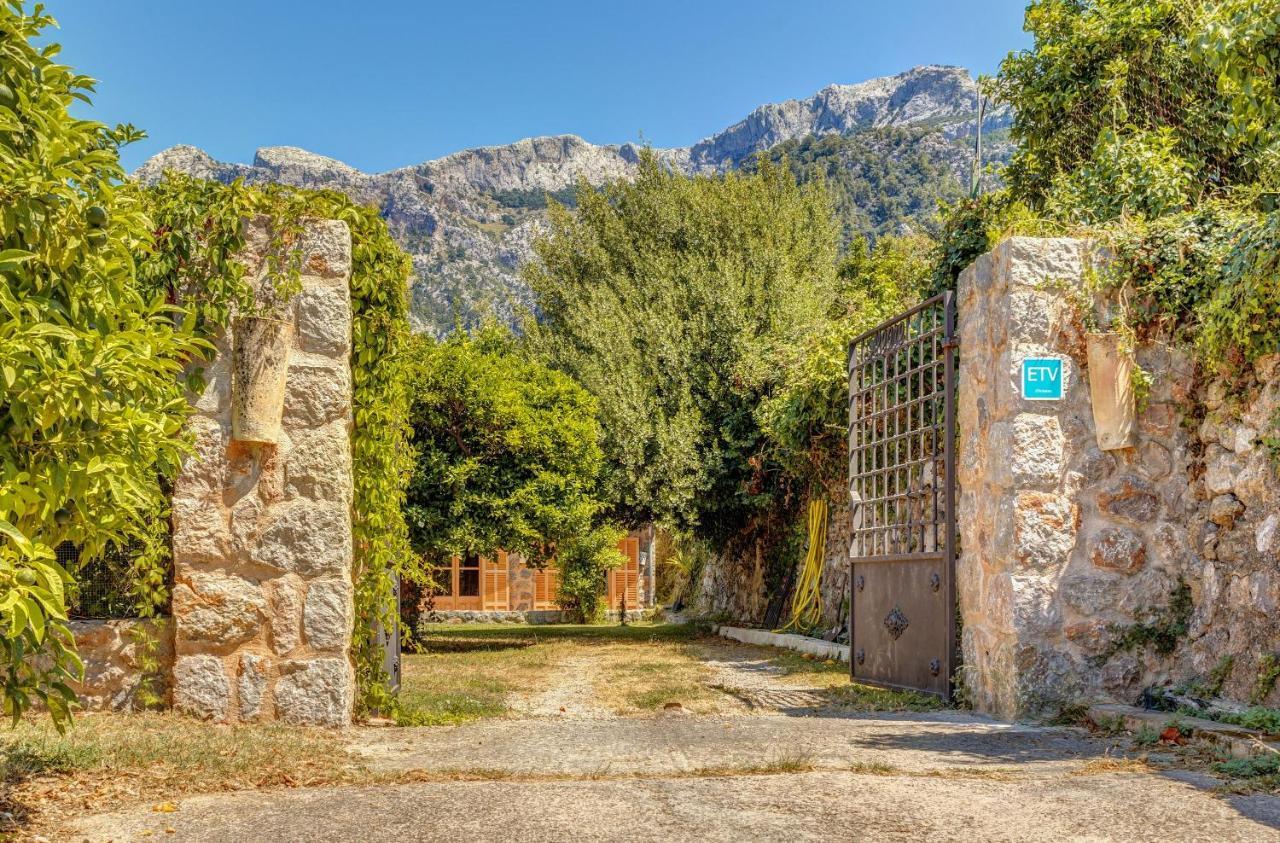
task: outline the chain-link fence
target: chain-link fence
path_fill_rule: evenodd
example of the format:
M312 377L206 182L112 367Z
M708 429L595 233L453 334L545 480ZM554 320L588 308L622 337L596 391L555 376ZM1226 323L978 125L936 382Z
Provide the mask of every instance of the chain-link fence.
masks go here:
M1234 130L1232 100L1203 46L1206 22L1213 10L1207 0L1185 0L1154 26L1133 24L1130 41L1098 39L1093 53L1077 56L1070 64L1054 51L1035 60L1025 53L1028 64L1018 64L1005 84L1026 85L1032 93L1056 87L1052 80L1069 69L1075 79L1060 84L1052 107L1036 108L1024 116L1036 138L1036 170L1047 174L1072 173L1087 162L1121 154L1116 138L1132 139L1135 134L1168 132L1173 139L1173 152L1194 169L1194 179L1206 196L1220 195L1242 179L1250 152L1250 141Z
M68 615L76 619L113 619L138 617L137 599L133 587L132 564L136 549L129 547L111 547L93 559L83 559L80 548L70 542L64 542L56 548L57 561L74 576L75 582L68 592Z

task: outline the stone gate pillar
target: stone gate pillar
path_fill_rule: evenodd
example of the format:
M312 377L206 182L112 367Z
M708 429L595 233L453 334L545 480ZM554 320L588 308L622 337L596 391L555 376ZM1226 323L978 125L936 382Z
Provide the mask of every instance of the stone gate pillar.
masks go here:
M302 252L302 289L289 303L282 317L295 327L288 357L281 431L276 444L234 441L231 416L233 328L220 337L189 423L196 445L176 481L173 498L175 664L171 691L176 709L220 722L280 720L300 724L339 726L350 723L354 694L354 676L350 655L353 615L351 506L351 306L350 302L351 238L347 225L339 221L309 221L297 246ZM264 217L248 222L244 262L251 280L264 277L269 225Z
M1103 456L1086 442L1090 426L1087 376L1082 374L1084 355L1083 335L1065 291L1080 289L1090 251L1086 242L1074 239L1011 238L981 257L960 276L957 289L960 356L957 420L959 431L957 511L961 550L957 566L957 585L962 619L963 681L976 709L1010 719L1036 712L1067 692L1059 686L1074 673L1057 646L1062 624L1059 585L1071 561L1080 522L1080 471ZM1059 402L1022 399L1021 360L1036 357L1057 357L1063 360L1064 396ZM1067 439L1083 442L1075 462L1069 465Z

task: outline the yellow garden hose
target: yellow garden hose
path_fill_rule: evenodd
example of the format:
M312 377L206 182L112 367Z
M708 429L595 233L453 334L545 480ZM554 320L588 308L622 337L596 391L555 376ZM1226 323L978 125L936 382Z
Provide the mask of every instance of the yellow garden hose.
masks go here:
M820 496L812 499L809 506L808 525L809 542L807 554L793 595L790 621L776 632L783 632L789 629L808 630L818 625L821 620L822 611L820 585L824 559L828 509L826 499Z

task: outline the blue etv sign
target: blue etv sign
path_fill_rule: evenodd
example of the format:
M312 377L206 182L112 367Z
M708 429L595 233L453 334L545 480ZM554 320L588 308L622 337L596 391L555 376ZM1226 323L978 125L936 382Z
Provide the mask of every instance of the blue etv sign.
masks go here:
M1027 400L1061 400L1063 396L1063 367L1061 358L1029 358L1022 361L1022 397Z

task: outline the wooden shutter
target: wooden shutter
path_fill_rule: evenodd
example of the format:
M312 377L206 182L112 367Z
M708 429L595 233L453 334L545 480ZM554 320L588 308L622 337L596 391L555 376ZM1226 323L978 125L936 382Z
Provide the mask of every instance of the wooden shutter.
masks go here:
M629 536L618 542L618 550L626 558L623 565L609 572L608 590L609 610L616 611L621 608L624 595L627 609L632 610L639 608L639 538Z
M534 606L535 610L554 609L558 607L558 570L550 566L545 568L535 570L534 595Z
M483 558L481 562L483 589L483 608L487 611L508 611L510 606L509 589L508 557L506 551L499 551L496 555L496 559Z

